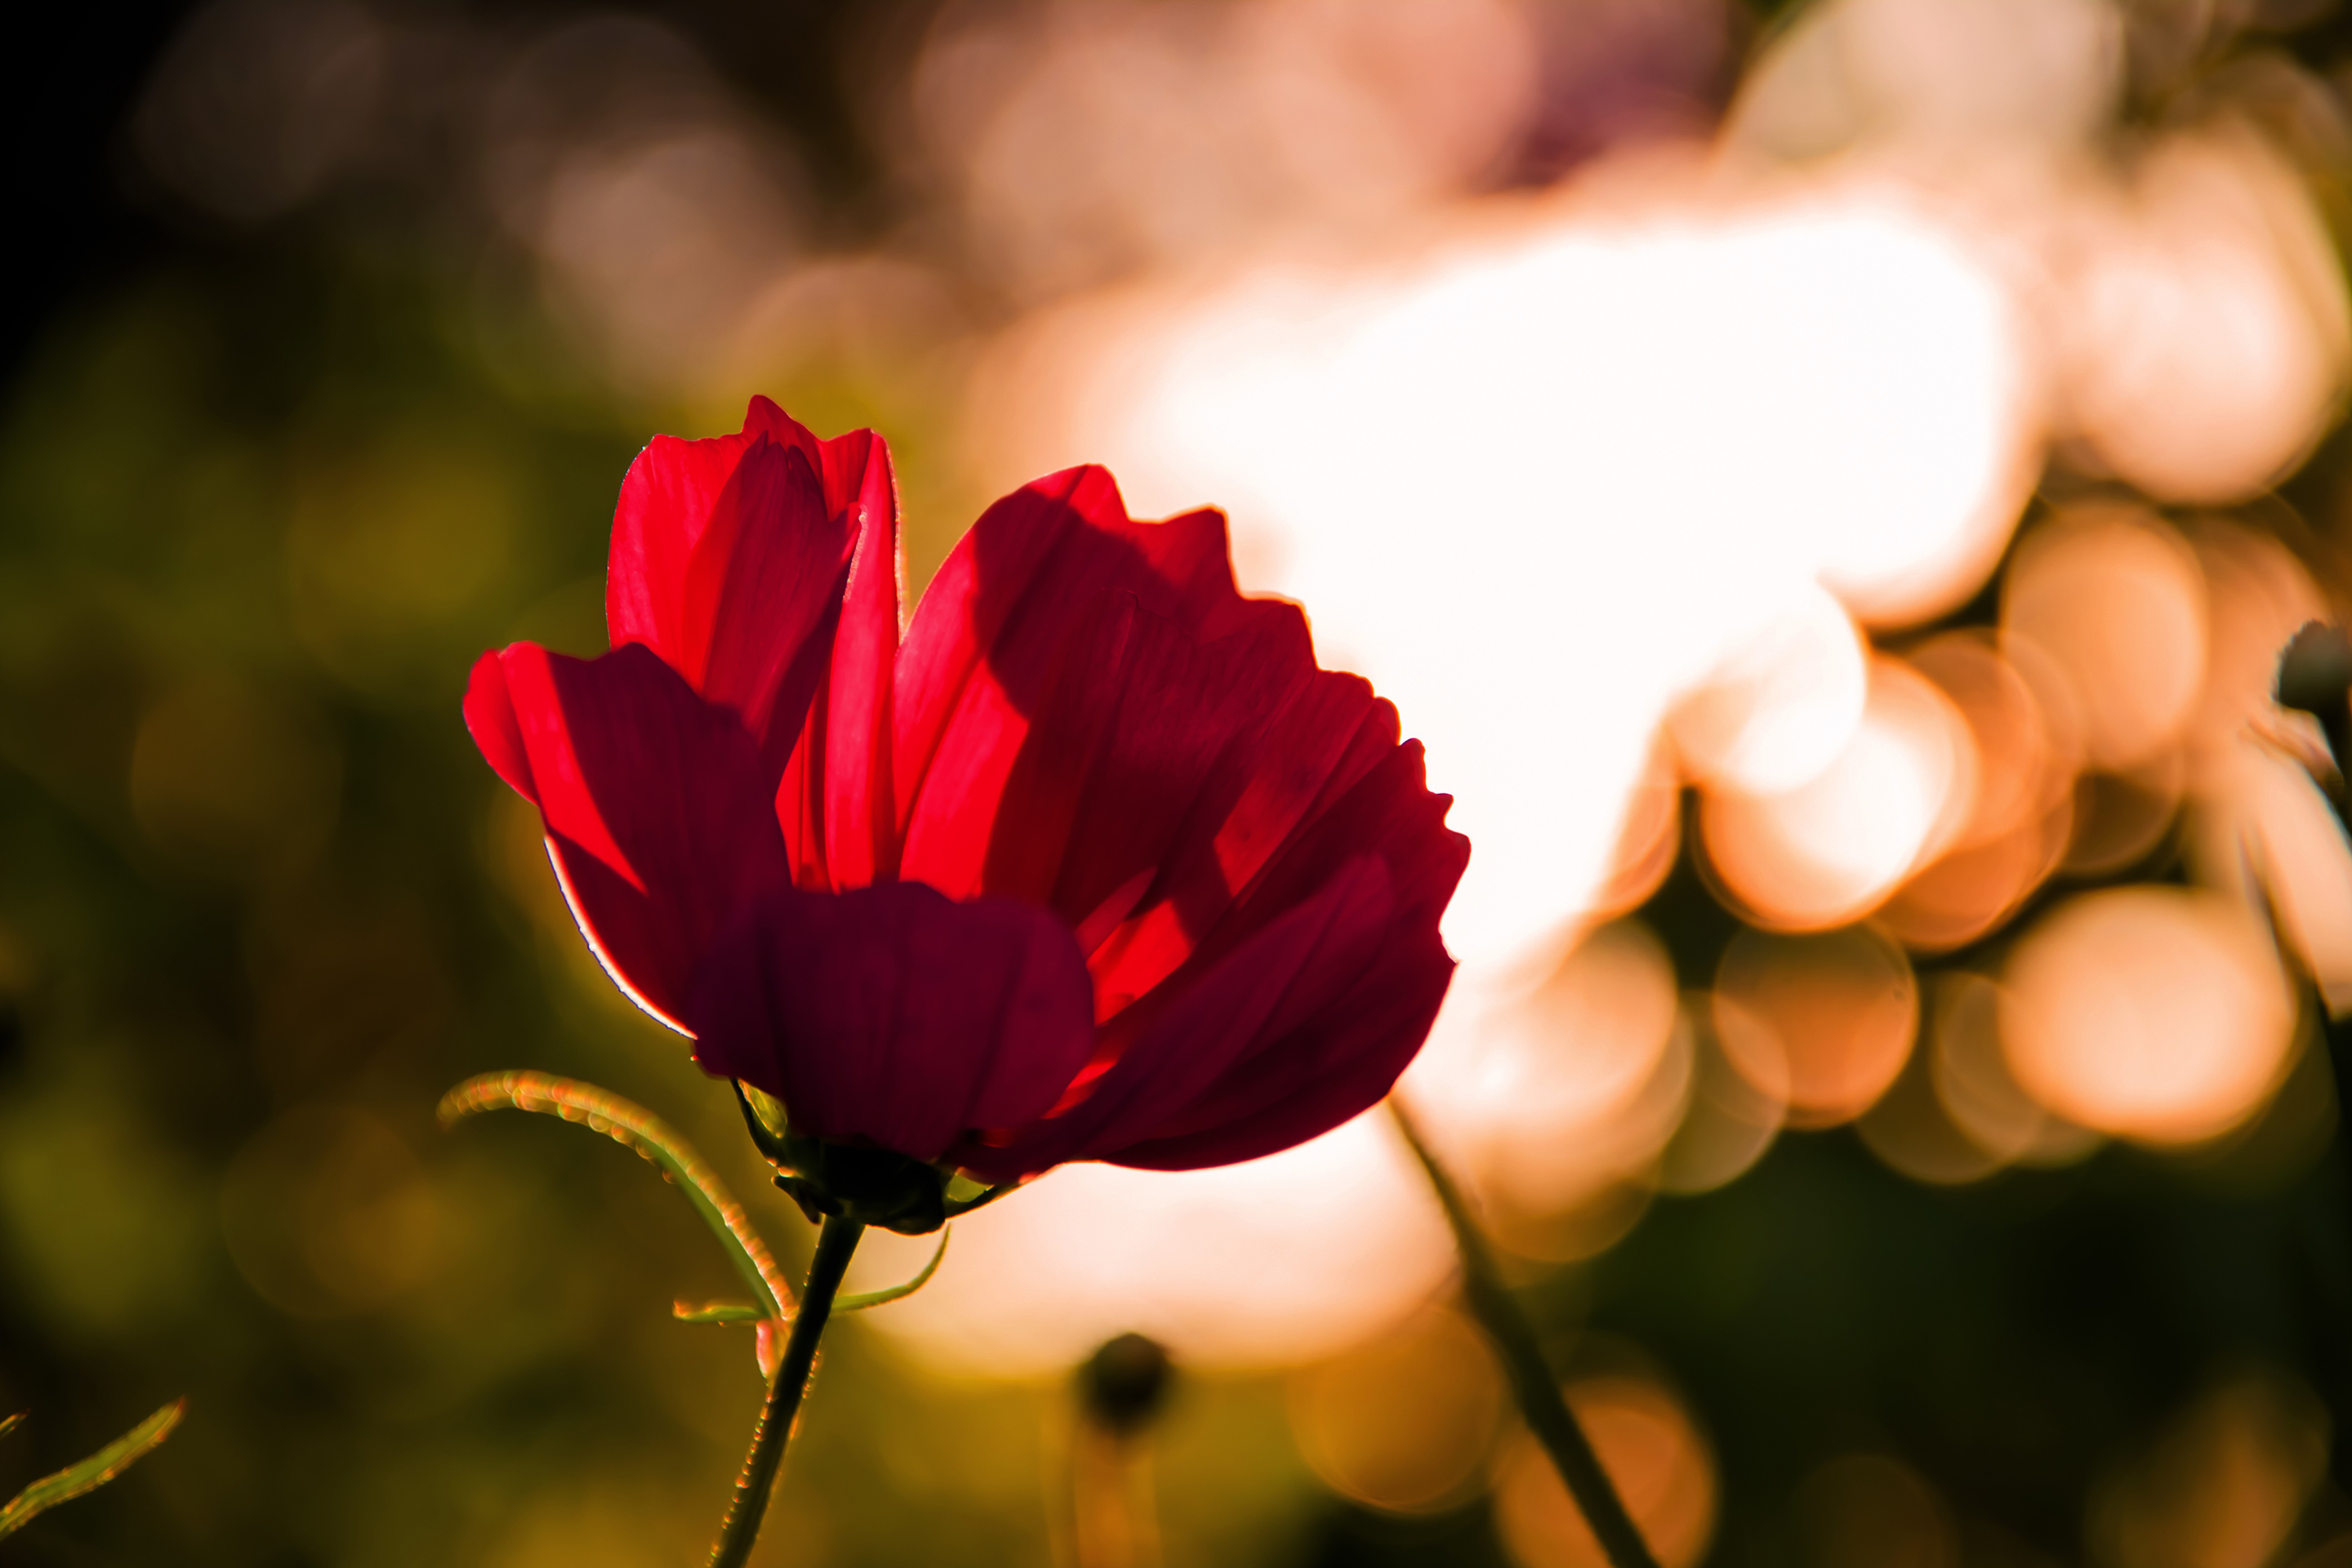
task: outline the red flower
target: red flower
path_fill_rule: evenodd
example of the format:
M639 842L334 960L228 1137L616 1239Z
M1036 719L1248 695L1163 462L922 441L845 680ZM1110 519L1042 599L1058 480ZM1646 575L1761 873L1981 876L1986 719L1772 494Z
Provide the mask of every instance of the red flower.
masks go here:
M1436 929L1469 851L1425 786L1420 749L1360 678L1318 669L1299 610L1236 593L1218 512L1133 522L1108 473L1087 467L1045 478L992 506L952 552L899 638L895 489L883 444L866 431L823 443L761 398L740 435L693 443L656 437L624 482L607 578L612 653L583 661L520 643L477 663L466 720L490 764L542 811L553 863L581 928L614 978L653 1014L694 1037L699 1064L778 1097L796 1135L838 1151L882 1150L995 1183L1077 1158L1182 1169L1246 1159L1303 1142L1380 1100L1423 1042L1453 971Z

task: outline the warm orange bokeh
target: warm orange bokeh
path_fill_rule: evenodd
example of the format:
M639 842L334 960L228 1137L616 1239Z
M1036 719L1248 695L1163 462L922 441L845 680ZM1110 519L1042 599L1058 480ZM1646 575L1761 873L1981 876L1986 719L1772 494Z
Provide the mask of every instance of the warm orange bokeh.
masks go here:
M1622 1184L1646 1182L1650 1166L1682 1116L1690 1077L1690 1041L1677 1026L1677 996L1672 967L1656 938L1638 922L1621 921L1582 937L1546 978L1521 997L1495 1010L1433 1101L1454 1124L1476 1127L1477 1142L1466 1152L1465 1171L1502 1223L1503 1239L1518 1249L1549 1257L1581 1256L1615 1237L1571 1226L1546 1237L1540 1219L1560 1215Z
M2194 553L2177 532L2143 509L2103 505L2063 516L2024 541L2003 583L2003 637L2024 640L2049 657L2064 678L2089 766L2121 773L2148 763L2179 736L2204 686L2206 632L2203 579Z
M1685 1194L1707 1192L1734 1181L1764 1156L1785 1124L1789 1110L1787 1062L1781 1052L1749 1049L1743 1062L1734 1062L1718 1037L1711 993L1689 992L1683 999L1682 1023L1694 1040L1694 1059L1691 1095L1685 1118L1663 1152L1658 1183L1664 1191Z
M1916 950L1933 952L1961 946L1996 928L2058 866L2073 826L2073 762L2035 689L1989 634L1976 631L1946 633L1910 651L1907 661L1951 700L1965 721L1973 768L1974 793L1947 847L1915 871L1877 916L1889 930Z
M1717 1486L1712 1455L1680 1401L1655 1382L1634 1376L1610 1374L1570 1384L1566 1394L1632 1517L1663 1568L1690 1568L1702 1558L1714 1529ZM1532 1438L1522 1433L1497 1459L1496 1521L1507 1549L1522 1568L1606 1568L1606 1559L1548 1457Z
M1337 1493L1391 1513L1426 1513L1461 1505L1475 1492L1502 1426L1507 1398L1499 1366L1481 1332L1455 1313L1432 1309L1335 1360L1294 1373L1288 1401L1292 1430L1310 1469Z
M1790 1124L1800 1127L1831 1126L1864 1112L1893 1083L1907 1058L1917 1029L1917 990L1911 968L1900 948L1869 927L1853 927L1803 937L1743 931L1728 947L1717 979L1713 1019L1726 1053L1746 1078L1768 1093L1785 1082Z
M1709 864L1732 899L1759 924L1784 930L1820 930L1858 920L1888 896L1916 864L1934 857L1967 824L1973 808L1978 766L1967 722L1958 707L1937 686L1898 660L1874 660L1864 712L1845 744L1821 772L1791 790L1766 795L1727 792L1708 795L1701 813L1701 833Z
M2269 940L2248 915L2215 896L2164 886L2134 886L2080 895L2035 925L2009 956L2000 1014L2001 1040L2016 1080L2046 1107L2079 1125L2154 1144L2192 1144L2224 1132L2255 1112L2284 1075L2294 1040L2295 1009Z
M2092 1500L2086 1530L2098 1558L2122 1568L2260 1568L2275 1561L2295 1531L2306 1501L2326 1475L2328 1416L2310 1391L2275 1370L2254 1366L2236 1372L2182 1409L2144 1451L2118 1456Z

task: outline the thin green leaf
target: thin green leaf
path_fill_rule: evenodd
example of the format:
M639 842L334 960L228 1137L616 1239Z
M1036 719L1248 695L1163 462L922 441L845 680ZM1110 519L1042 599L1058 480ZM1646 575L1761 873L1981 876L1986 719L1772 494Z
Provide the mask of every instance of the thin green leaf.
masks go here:
M5 1417L0 1417L0 1437L4 1437L26 1418L24 1412Z
M947 1249L951 1226L942 1228L939 1244L929 1262L917 1277L900 1285L878 1290L838 1297L832 1310L836 1313L866 1310L903 1299L918 1290L929 1281L938 1269Z
M452 1089L441 1100L437 1112L445 1128L478 1112L509 1108L562 1117L605 1135L657 1165L686 1192L754 1293L766 1317L786 1318L793 1294L766 1245L718 1174L677 1131L644 1108L595 1086L535 1071L509 1071L478 1076Z
M714 1301L697 1307L680 1299L674 1303L673 1313L675 1319L681 1322L728 1324L763 1321L772 1316L761 1308L749 1303Z
M868 1309L903 1299L922 1288L936 1273L946 1252L949 1231L943 1228L939 1244L924 1268L913 1279L900 1285L875 1291L837 1297L832 1310L837 1313ZM683 1322L727 1324L761 1321L769 1315L750 1303L713 1301L697 1307L682 1300L674 1302L673 1317Z
M0 1539L7 1536L47 1510L106 1484L163 1442L183 1417L187 1404L184 1397L162 1407L121 1437L79 1463L32 1483L4 1507L0 1507ZM13 1417L0 1426L2 1432L22 1417Z

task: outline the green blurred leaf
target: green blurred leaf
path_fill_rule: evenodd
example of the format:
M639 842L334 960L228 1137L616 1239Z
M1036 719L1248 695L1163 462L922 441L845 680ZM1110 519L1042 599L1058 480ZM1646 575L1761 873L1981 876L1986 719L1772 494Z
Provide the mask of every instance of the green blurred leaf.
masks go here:
M105 1485L164 1440L184 1416L187 1401L184 1397L162 1407L118 1439L81 1461L31 1484L0 1510L0 1538L5 1538L44 1510ZM0 1423L0 1433L5 1433L23 1418L20 1415Z
M0 1418L0 1437L4 1437L25 1419L25 1413L18 1414Z
M770 1250L718 1174L677 1131L644 1108L593 1085L538 1072L509 1071L477 1076L452 1089L442 1100L437 1111L444 1128L482 1111L509 1108L562 1117L605 1135L657 1165L684 1190L753 1290L767 1317L782 1320L793 1297Z
M939 1268L947 1248L951 1227L942 1228L938 1246L927 1265L915 1278L898 1286L870 1292L845 1295L836 1299L833 1310L836 1313L861 1310L896 1301L912 1294L929 1281Z

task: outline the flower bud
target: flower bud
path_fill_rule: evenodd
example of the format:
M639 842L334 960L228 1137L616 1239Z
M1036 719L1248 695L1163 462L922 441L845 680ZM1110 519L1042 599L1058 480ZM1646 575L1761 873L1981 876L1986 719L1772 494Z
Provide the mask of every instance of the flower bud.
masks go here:
M950 1216L948 1188L954 1173L887 1149L819 1139L791 1128L780 1102L756 1089L738 1086L744 1119L757 1147L778 1169L774 1184L794 1200L813 1224L837 1215L910 1236L938 1231Z
M2352 641L2342 627L2314 620L2302 626L2282 654L2276 683L2276 700L2282 707L2312 713L2326 723L2332 716L2340 720L2352 695Z
M1088 1417L1116 1437L1129 1437L1147 1426L1163 1407L1172 1378L1172 1366L1167 1352L1158 1342L1139 1333L1127 1332L1105 1342L1081 1367L1077 1381L1081 1405Z
M2335 764L2337 779L2319 781L2341 814L2345 810L2344 787L2352 779L2352 640L2340 626L2315 620L2305 625L2289 643L2281 657L2274 694L2280 707L2309 713L2318 721Z

